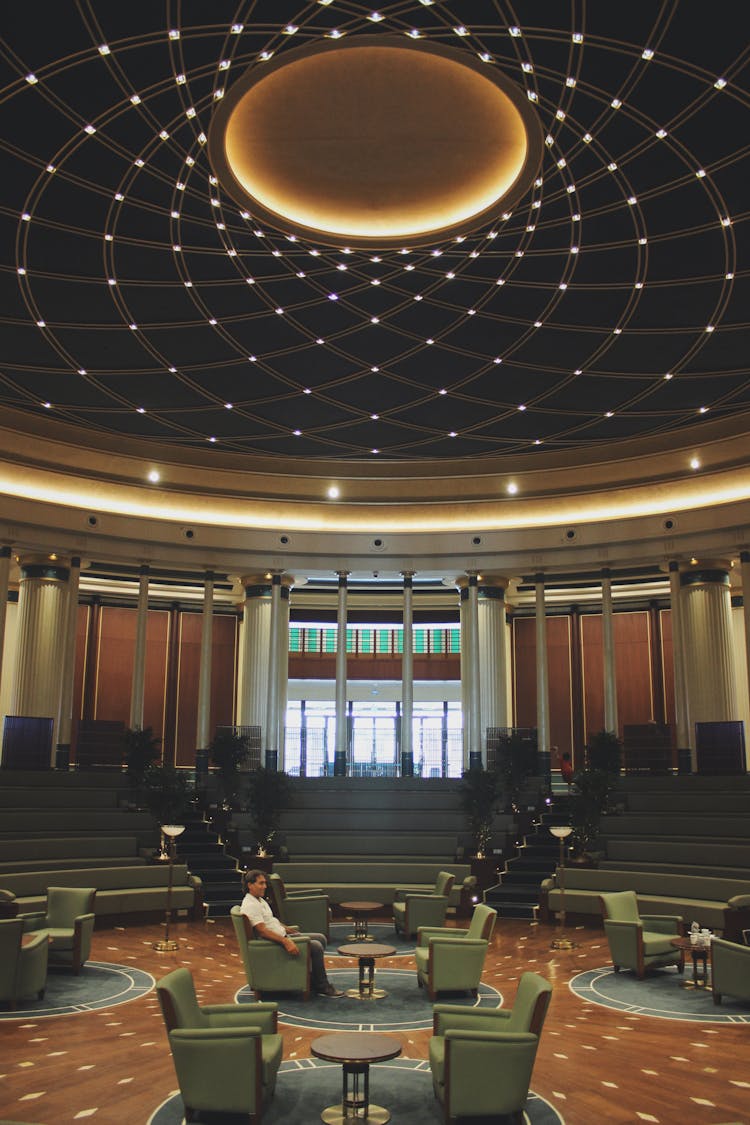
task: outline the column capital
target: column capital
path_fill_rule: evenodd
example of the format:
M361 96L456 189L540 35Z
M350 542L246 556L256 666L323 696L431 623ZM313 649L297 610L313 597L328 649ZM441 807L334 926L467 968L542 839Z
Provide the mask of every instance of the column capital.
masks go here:
M336 572L338 579L338 584L339 588L344 588L348 585L347 581L348 577L351 572L347 570L340 570Z
M400 572L403 578L403 583L405 588L411 588L413 585L413 579L416 572L412 570L404 570Z

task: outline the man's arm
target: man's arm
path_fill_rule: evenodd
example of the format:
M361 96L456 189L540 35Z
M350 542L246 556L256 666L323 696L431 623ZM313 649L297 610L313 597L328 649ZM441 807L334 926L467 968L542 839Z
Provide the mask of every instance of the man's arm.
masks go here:
M283 946L287 953L294 957L299 956L300 950L293 940L285 934L283 935L270 929L265 923L256 923L253 928L255 933L263 938L277 943Z

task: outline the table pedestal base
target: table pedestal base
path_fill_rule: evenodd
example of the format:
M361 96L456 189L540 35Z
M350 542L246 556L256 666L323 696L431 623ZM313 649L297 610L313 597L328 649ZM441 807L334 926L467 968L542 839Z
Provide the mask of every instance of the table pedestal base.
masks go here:
M347 1112L343 1105L329 1107L321 1113L321 1120L328 1125L352 1125L355 1121L359 1125L385 1125L391 1118L390 1112L383 1107L369 1104L367 1108L367 1115L362 1117L361 1112Z
M343 1063L342 1105L327 1107L321 1114L321 1120L328 1125L346 1125L354 1122L366 1125L384 1125L392 1118L388 1109L369 1103L369 1063Z
M375 957L369 957L362 953L359 957L359 979L358 988L345 990L347 997L362 1000L373 1000L382 998L387 995L386 990L374 987L375 971Z

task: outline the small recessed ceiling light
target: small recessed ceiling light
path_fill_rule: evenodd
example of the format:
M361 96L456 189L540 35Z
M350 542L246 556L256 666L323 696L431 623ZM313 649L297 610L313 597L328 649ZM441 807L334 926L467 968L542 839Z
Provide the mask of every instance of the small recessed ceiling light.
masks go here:
M372 454L377 454L381 451L377 448L374 448L370 450Z
M86 369L81 368L79 369L78 370L78 374L84 376L88 373L87 372Z
M698 411L701 414L707 413L709 408L705 406L701 406Z
M701 467L701 462L697 457L693 457L690 461L690 465L691 469L696 470ZM691 560L692 563L695 560Z
M648 240L644 237L642 237L638 239L638 244L641 245L646 245Z
M434 343L434 339L432 338L427 338L426 340L426 344L429 345L433 345Z
M413 39L417 39L421 37L420 33L417 28L412 28L405 33Z
M577 82L575 78L571 76L566 78L565 86L569 88L573 88L576 86Z
M564 121L566 117L565 111L558 109L555 114L556 119L560 121Z
M538 328L542 327L542 323L544 322L539 321L535 321L534 323L534 327L537 328Z
M533 65L529 62L522 62L521 65L522 71L525 73L533 73Z
M641 282L636 282L634 286L635 290L641 290L643 287L643 283Z
M26 275L27 270L23 267L19 267L16 272L20 275Z
M377 23L382 22L385 18L380 12L375 11L368 14L367 18L370 22Z
M505 283L505 279L501 278L496 279L496 285L499 286L503 286Z
M380 369L378 366L373 366L369 369L374 373L378 373Z
M46 326L46 321L42 320L38 320L37 322L37 326L41 328L45 328Z
M441 388L438 392L438 394L442 396L447 395L447 389Z
M655 134L658 139L663 139L667 137L668 133L664 128L660 128Z
M293 35L299 30L298 25L291 24L287 24L283 29L283 33L287 35Z
M618 327L614 329L614 334L617 335L621 334L622 333L622 329Z
M478 56L481 61L485 63L489 63L493 61L492 55L486 52L479 52Z
M343 263L339 263L336 268L340 271L347 271L348 267L344 264Z
M340 496L340 489L336 486L330 486L327 491L328 498L335 499Z
M590 142L594 139L593 138L591 134L587 132L583 135L582 140L587 144L592 143Z
M327 33L325 37L330 38L336 40L342 37L345 33L338 29L334 29Z
M652 60L654 56L654 52L653 49L645 48L642 53L642 59L646 61Z
M617 109L621 108L622 102L617 98L613 98L610 104L612 108Z
M606 418L610 418L613 416L613 412L612 411L608 411L604 413Z
M612 162L607 166L609 171L612 172L616 171L618 166L615 162Z
M563 282L559 284L558 289L563 291L567 289L567 283Z
M48 401L45 401L40 404L46 409L50 409L52 408L52 404Z
M370 323L373 324L378 324L379 322L379 318L377 317L374 317L370 318Z
M446 279L454 279L455 277L455 273L451 271L450 271L445 274Z
M253 354L252 354L248 356L249 361L255 363L253 362L257 362L257 357Z
M280 307L276 307L275 311L277 315L283 315L284 313L284 309Z
M468 29L463 25L453 26L453 30L456 35L460 37L464 37L469 34Z
M731 226L731 219L728 217L722 217L721 220L721 224L723 227L727 227Z
M93 135L96 131L96 128L92 125L88 124L84 127L84 131L89 135Z
M146 412L145 407L144 409L142 406L137 408L137 412L140 414L145 414Z
M714 87L718 90L723 90L727 84L727 80L724 78L719 78L714 82Z
M637 204L637 197L633 196L629 196L627 201L629 206L633 206Z
M242 33L244 24L239 23L235 23L230 27L231 34L238 35Z
M303 393L309 396L312 392L311 388L303 388Z
M517 409L521 412L525 412L527 408L525 404L519 404Z
M293 435L297 437L302 436L302 431L298 429L296 429L292 431Z
M493 363L496 365L502 364L502 358L498 356L497 356L493 358Z
M704 169L698 169L696 172L696 177L699 178L703 178L707 175Z
M325 344L325 340L322 338L316 338L316 344L321 345Z
M222 88L215 89L213 94L214 100L219 100L223 98L225 90Z
M570 249L570 253L574 255L578 254L580 248L576 245L572 245Z
M579 32L575 32L572 36L572 42L579 45L583 43L583 34Z
M669 372L664 374L664 379L668 381L673 379L673 373Z
M538 101L538 96L535 91L528 90L527 93L528 100L534 102Z
M380 415L376 413L372 413L369 417L373 420L379 420L380 416Z
M225 409L229 410L233 409L233 403L229 402L228 402L224 404L225 408Z
M576 376L580 376L582 373L582 369L575 369L574 373Z
M381 284L380 279L375 278L377 279L371 279L371 284L374 286L378 286Z
M454 438L458 436L456 431L451 431L447 434L450 438Z
M542 443L541 439L537 439L539 438L535 439L533 444L537 446L542 444Z
M254 285L256 280L252 277L246 277L245 280L247 285Z
M328 295L328 299L332 301L336 301L340 298L338 298L338 294L334 293L329 293Z
M734 273L732 272L727 272L729 273L725 274L725 278L726 280L730 280L734 279Z
M506 485L506 490L508 494L513 495L517 494L518 490L518 485L514 482L509 482L507 486Z
M130 323L128 328L132 331L137 331L138 327L136 323Z
M574 222L579 222L581 218L580 214L578 213L574 213L571 217L571 221Z
M179 40L180 36L180 31L177 29L171 29L168 34L169 40Z
M412 264L406 264L404 267L405 271L410 272L414 270L415 268L416 267Z
M160 476L159 472L155 470L152 470L147 473L148 480L154 483L160 481Z
M422 295L418 294L414 296L414 300L416 301L420 301L423 299Z
M710 333L714 331L715 330L715 326L711 325L707 325L705 331Z
M38 79L34 73L30 73L25 76L26 82L31 85L38 84Z
M521 29L517 26L512 26L508 28L509 34L513 37L521 37Z

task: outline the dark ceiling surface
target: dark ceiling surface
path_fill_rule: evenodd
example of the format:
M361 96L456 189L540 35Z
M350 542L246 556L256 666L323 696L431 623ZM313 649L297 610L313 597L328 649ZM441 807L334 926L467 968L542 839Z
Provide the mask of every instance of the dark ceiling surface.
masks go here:
M148 438L162 449L191 447L266 456L376 460L470 457L597 447L611 439L655 435L750 409L748 229L750 119L747 12L741 2L606 3L394 0L376 9L354 2L139 0L125 4L61 1L3 6L1 95L0 403L107 434ZM240 210L212 176L205 139L218 98L241 73L331 35L417 35L484 59L527 90L547 136L542 171L530 195L465 238L419 249L354 250L307 243Z

